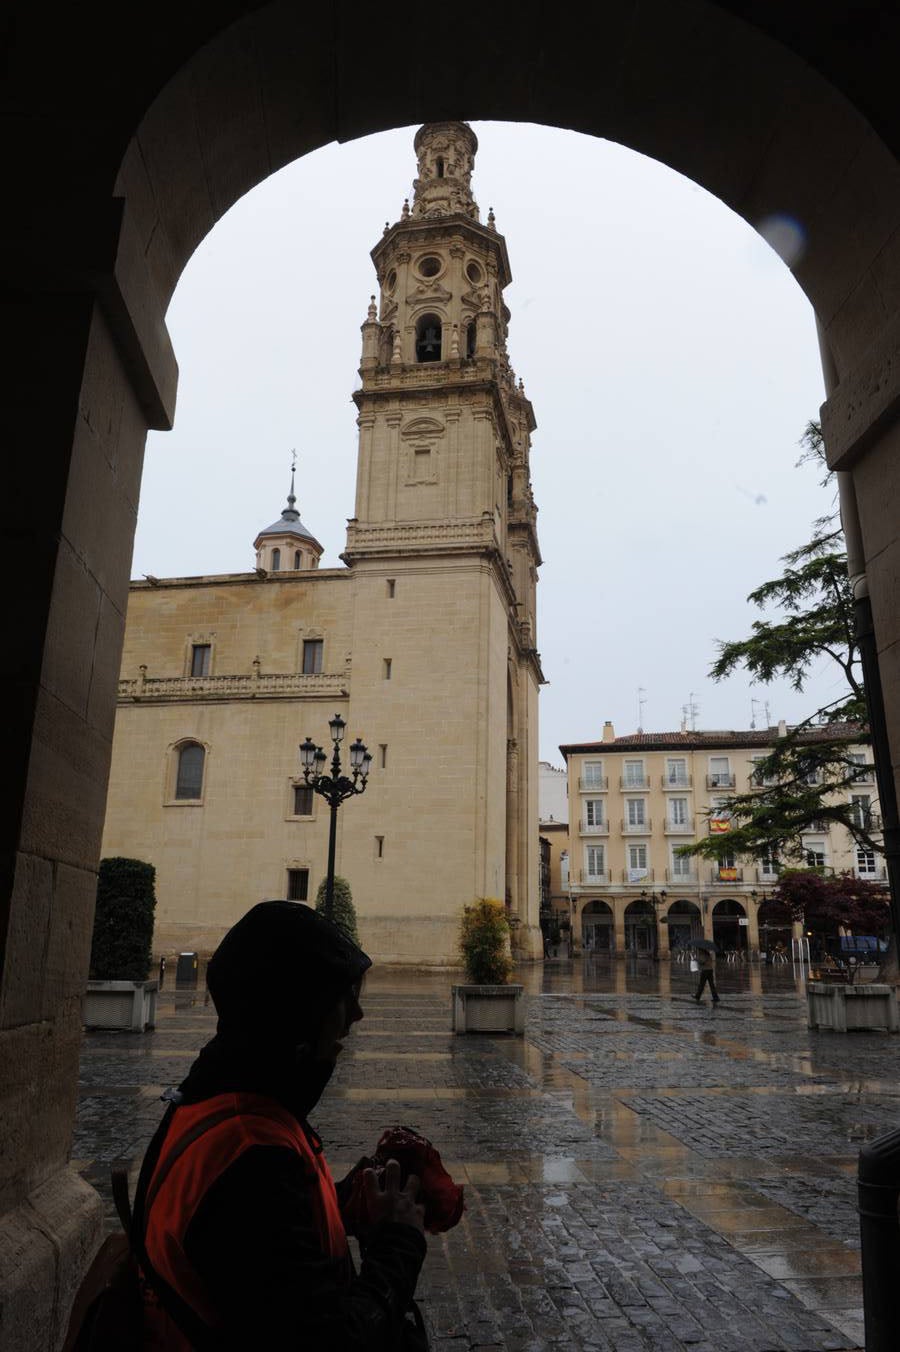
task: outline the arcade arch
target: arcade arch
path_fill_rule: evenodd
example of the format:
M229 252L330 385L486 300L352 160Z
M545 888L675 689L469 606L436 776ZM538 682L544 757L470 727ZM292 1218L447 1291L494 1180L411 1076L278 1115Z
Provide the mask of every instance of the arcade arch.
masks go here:
M7 71L15 113L15 153L8 158L7 257L20 263L7 301L8 327L17 334L6 424L12 444L42 446L42 456L16 462L16 509L7 541L6 576L17 577L4 670L21 716L7 765L7 791L16 808L5 816L2 852L0 1074L9 1110L0 1179L0 1226L16 1238L5 1290L30 1289L28 1321L4 1320L0 1351L33 1352L59 1343L72 1290L101 1215L96 1197L67 1165L79 1047L79 994L86 970L128 571L146 429L172 425L178 369L163 319L178 277L197 244L234 201L262 178L315 146L447 114L543 121L613 138L693 178L755 225L777 212L801 222L808 246L793 270L819 315L830 395L822 416L830 462L847 473L842 487L851 525L859 508L859 575L867 563L876 649L882 653L892 765L900 768L900 619L892 602L900 582L900 537L891 505L900 495L897 351L900 322L889 299L900 291L900 176L891 122L895 93L889 43L852 44L797 21L794 6L731 8L704 0L649 0L639 11L606 2L550 28L543 8L526 5L512 26L499 6L479 16L479 43L447 47L439 8L416 14L418 41L442 52L423 94L418 67L394 60L395 33L376 10L359 12L345 32L335 30L333 11L285 4L174 6L163 1L154 14L154 42L134 42L89 3L72 20L37 26L13 4ZM520 80L540 45L541 80ZM31 567L22 577L23 530ZM866 618L865 584L856 590Z
M615 952L614 914L611 906L604 901L596 899L585 902L581 910L581 945L583 953L597 956L604 955L609 956Z

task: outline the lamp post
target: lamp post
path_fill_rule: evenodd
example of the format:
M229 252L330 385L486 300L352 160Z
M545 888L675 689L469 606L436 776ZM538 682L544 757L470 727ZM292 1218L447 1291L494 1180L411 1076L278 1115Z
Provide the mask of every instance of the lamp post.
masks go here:
M326 774L327 754L321 747L316 745L308 735L299 748L300 760L305 782L328 802L330 809L329 841L324 914L329 921L333 919L337 810L346 798L364 793L373 756L359 737L349 747L351 778L341 774L340 747L347 724L338 713L329 722L333 751L330 774Z

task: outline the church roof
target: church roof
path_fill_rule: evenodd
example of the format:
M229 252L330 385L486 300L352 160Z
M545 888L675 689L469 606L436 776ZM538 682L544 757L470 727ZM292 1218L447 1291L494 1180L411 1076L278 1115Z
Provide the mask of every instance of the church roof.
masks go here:
M295 505L296 499L294 493L294 472L292 468L291 487L287 499L287 505L283 510L279 519L260 531L256 537L255 548L264 537L289 535L310 541L322 552L323 547L307 528L303 525Z

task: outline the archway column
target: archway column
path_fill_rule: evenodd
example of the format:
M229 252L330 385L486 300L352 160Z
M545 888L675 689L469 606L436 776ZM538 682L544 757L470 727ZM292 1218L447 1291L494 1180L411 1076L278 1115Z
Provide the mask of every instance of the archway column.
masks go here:
M623 957L626 951L625 942L625 909L628 902L627 898L617 897L611 899L614 921L614 935L615 957Z
M43 242L31 221L21 246L19 294L4 303L5 332L13 335L6 433L14 453L7 458L16 518L6 520L2 558L8 579L28 574L28 584L8 587L6 623L9 635L0 664L7 709L17 709L20 720L5 766L8 792L22 809L5 817L0 855L5 901L0 911L0 1114L5 1139L0 1161L1 1351L58 1347L73 1294L100 1236L103 1206L97 1193L68 1165L77 1091L82 999L87 971L126 602L147 425L170 426L177 372L160 314L121 204L107 199L98 212L87 202L56 202L54 221L72 226L63 246L55 239L56 272L39 259Z

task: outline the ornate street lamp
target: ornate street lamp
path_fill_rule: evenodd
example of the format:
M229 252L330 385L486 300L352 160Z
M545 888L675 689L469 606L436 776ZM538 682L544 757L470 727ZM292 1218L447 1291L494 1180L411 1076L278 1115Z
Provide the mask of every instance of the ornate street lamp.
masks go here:
M364 793L373 757L359 737L349 746L350 778L342 774L340 747L347 724L338 713L329 722L333 751L330 774L325 774L327 753L308 736L298 748L305 783L330 804L330 817L328 857L324 914L329 920L333 920L333 911L337 810L346 798Z

